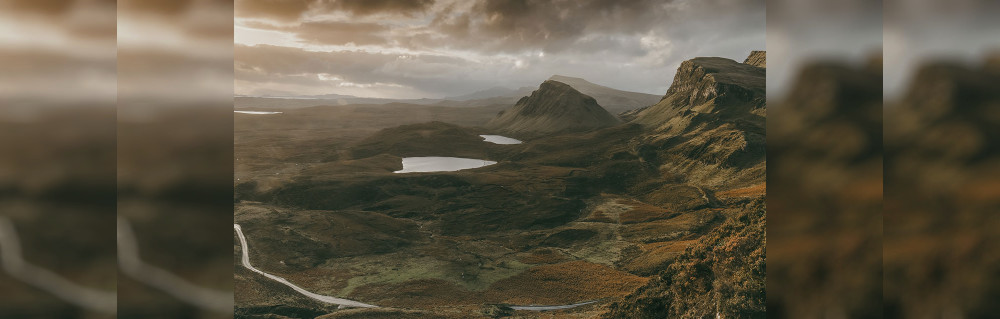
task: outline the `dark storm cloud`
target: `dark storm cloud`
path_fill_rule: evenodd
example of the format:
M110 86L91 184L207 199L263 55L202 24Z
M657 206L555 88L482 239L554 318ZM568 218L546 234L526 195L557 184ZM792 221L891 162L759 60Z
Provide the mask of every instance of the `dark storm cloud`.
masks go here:
M514 52L526 50L543 50L547 52L557 52L577 49L576 43L591 41L593 36L624 35L640 35L655 29L678 36L698 36L710 30L680 34L670 29L701 18L724 19L740 19L742 15L760 16L753 24L743 26L762 30L764 5L763 0L747 0L727 1L715 0L693 1L671 0L637 0L631 1L597 0L570 1L554 0L487 0L476 2L470 10L456 5L448 6L441 10L423 32L401 42L417 47L449 47L478 50L488 52ZM604 42L613 38L605 37Z
M234 6L234 15L240 17L250 17L269 18L284 21L291 21L296 20L302 16L314 3L319 1L313 0L236 0Z
M331 8L347 11L357 15L369 15L379 13L391 13L407 15L411 15L425 10L435 2L434 0L341 0L332 2Z
M308 2L304 5L254 15L240 14L237 2L237 15L239 24L247 27L282 31L286 36L280 44L330 52L290 53L275 48L237 49L263 56L281 53L281 59L292 59L307 55L312 62L296 62L301 68L295 71L284 70L281 76L328 73L354 83L392 83L411 88L431 97L462 94L494 86L534 86L554 74L582 77L597 83L622 89L662 95L680 62L698 56L719 56L741 61L752 50L764 49L764 0L505 0L439 0L410 2L388 1L346 1ZM274 57L250 59L248 55L243 64L249 66L263 65L273 72ZM407 59L381 52L419 52ZM261 15L281 13L285 18L260 19ZM316 76L307 76L299 80L308 82ZM447 62L431 61L435 59L453 59ZM318 86L330 81L316 80ZM343 51L345 46L359 51ZM328 93L341 93L332 87Z
M434 0L237 0L235 4L235 15L239 17L250 17L269 18L284 21L295 21L311 10L320 13L345 12L358 16L364 16L376 14L394 14L408 16L422 12L434 3Z

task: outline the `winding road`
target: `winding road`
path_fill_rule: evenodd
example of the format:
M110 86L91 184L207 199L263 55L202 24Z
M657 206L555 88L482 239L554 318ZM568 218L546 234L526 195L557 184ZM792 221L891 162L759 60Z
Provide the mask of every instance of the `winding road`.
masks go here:
M379 308L377 306L363 303L355 301L312 293L300 287L293 284L284 278L264 272L252 266L250 262L247 242L245 237L239 224L234 224L234 230L236 231L240 241L242 250L242 257L241 261L242 265L248 269L287 286L301 294L312 299L326 303L335 304L341 307L375 308Z
M83 308L111 315L116 314L117 306L117 296L116 292L95 289L77 284L53 272L34 265L23 259L19 237L12 222L4 216L0 216L0 266L11 276L25 283L47 292L65 301Z
M183 301L201 308L224 314L232 314L234 299L231 291L223 291L201 287L165 269L157 267L147 263L141 259L138 242L132 229L131 224L127 219L119 217L117 223L117 239L119 268L122 273L146 285L157 289Z
M241 262L243 266L250 270L283 284L291 288L301 294L312 299L331 304L336 304L342 307L378 308L378 306L363 303L356 301L317 294L313 293L293 284L284 278L264 272L252 266L249 259L248 246L245 236L239 224L234 224L234 230L236 231L240 241L242 252ZM529 305L520 306L514 305L508 307L515 310L538 311L559 310L572 308L595 303L601 300L593 300L579 303L564 305L549 305L545 306Z

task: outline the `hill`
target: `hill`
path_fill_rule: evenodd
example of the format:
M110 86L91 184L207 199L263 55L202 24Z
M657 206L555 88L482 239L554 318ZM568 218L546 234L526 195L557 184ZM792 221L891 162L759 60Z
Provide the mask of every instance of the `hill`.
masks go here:
M541 134L570 131L585 131L610 126L620 123L619 119L609 113L597 103L595 99L580 92L568 85L560 82L550 80L544 82L529 96L521 98L514 106L502 112L494 119L487 124L488 128L510 133L535 134Z

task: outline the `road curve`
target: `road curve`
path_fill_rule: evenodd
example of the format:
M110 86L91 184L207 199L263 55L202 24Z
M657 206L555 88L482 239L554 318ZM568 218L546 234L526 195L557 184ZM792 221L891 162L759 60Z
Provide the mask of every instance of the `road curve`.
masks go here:
M377 308L378 306L363 303L355 301L312 293L300 287L293 284L285 279L262 271L254 267L250 264L248 248L246 239L239 224L234 224L234 230L236 231L240 241L242 250L242 257L241 261L242 265L248 269L285 285L305 296L315 300L327 303L334 304L344 307L373 308Z
M138 243L129 221L119 216L117 224L117 239L119 268L122 273L150 287L155 288L180 300L204 309L210 310L222 314L233 314L233 295L231 291L221 291L198 286L166 270L147 263L141 259Z
M80 307L94 311L112 315L116 314L117 308L117 293L113 291L105 291L79 285L53 272L34 265L23 259L19 237L13 224L6 216L0 216L0 267L13 277L25 283L47 292L65 301Z
M557 310L573 308L598 302L600 300L593 300L579 303L564 305L537 306L508 306L512 309L516 310L537 311Z

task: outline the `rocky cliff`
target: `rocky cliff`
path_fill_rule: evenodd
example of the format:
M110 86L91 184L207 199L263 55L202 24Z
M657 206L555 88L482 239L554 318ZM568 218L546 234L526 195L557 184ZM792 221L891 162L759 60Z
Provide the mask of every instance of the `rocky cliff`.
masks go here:
M759 67L766 68L766 51L752 51L748 57L747 57L743 63Z
M683 62L678 69L672 84L660 102L635 114L634 123L643 124L649 131L640 142L647 151L648 160L662 166L660 171L685 176L688 182L709 186L749 183L763 179L765 146L765 69L723 58L701 57Z

